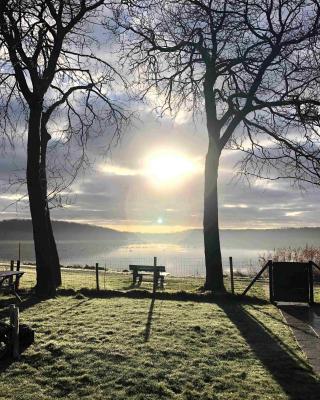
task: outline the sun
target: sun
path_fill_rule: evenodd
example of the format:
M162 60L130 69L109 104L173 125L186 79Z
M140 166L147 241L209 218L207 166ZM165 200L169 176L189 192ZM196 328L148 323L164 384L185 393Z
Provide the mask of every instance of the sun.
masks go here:
M152 183L158 186L175 185L182 182L196 172L198 168L195 162L189 157L174 151L162 151L158 152L155 152L146 157L146 165L145 167L147 174L151 179Z

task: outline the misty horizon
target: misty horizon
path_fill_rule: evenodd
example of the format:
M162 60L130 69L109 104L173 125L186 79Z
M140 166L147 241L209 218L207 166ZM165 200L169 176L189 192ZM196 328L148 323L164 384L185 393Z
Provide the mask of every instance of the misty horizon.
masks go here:
M113 225L105 225L97 223L90 223L83 220L72 220L56 219L52 219L52 223L65 223L71 226L78 226L96 228L101 228L101 229L114 231L120 233L145 234L156 235L182 233L192 231L203 231L203 226L193 227L186 227L180 230L156 231L146 231L124 230L118 229ZM307 230L320 229L320 223L319 225L291 226L261 227L251 228L253 227L226 228L221 227L220 231L277 231L296 230L294 231L303 230ZM31 219L25 218L8 218L6 219L0 219L0 229L3 223L15 223L26 222L30 223L31 228Z

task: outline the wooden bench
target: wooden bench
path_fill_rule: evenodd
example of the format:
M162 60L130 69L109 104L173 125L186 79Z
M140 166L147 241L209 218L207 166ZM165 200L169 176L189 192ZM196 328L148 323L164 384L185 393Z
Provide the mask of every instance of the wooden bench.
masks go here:
M163 288L164 286L164 278L169 274L165 272L165 266L157 266L135 265L129 265L129 270L132 271L133 281L133 285L136 285L138 279L138 285L140 286L144 277L151 276L153 277L153 281L155 289L157 287Z

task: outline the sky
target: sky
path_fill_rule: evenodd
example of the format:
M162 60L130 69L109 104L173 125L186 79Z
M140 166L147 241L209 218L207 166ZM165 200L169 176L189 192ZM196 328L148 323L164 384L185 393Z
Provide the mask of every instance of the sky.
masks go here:
M140 232L171 232L194 228L201 228L203 212L204 161L207 147L207 134L202 122L195 123L189 116L180 117L174 121L168 117L158 118L150 111L145 111L128 127L119 144L106 153L107 134L93 141L88 148L88 154L93 166L80 174L70 189L63 208L56 208L51 211L53 219L93 224L123 231ZM319 188L310 187L303 191L292 187L288 181L253 181L249 183L238 176L235 164L243 156L237 151L225 150L222 155L219 173L219 211L220 227L236 229L253 228L259 229L285 227L320 226ZM23 173L25 166L25 145L17 144L15 150L7 149L0 160L0 176L2 191L0 195L0 219L23 218L30 218L26 198L17 204L15 200L25 194L25 188L16 188L10 192L3 191L9 179L14 180L14 175Z
M102 136L89 143L87 151L91 167L81 172L63 199L64 207L54 208L51 213L53 219L93 224L125 231L140 232L170 232L202 227L203 209L204 163L208 142L205 123L199 119L195 122L190 114L180 112L174 121L166 115L159 119L148 106L141 106L139 119L134 120L124 133L119 143L108 152L105 152L109 139L107 126ZM288 227L320 226L320 188L306 187L305 191L292 187L288 181L254 181L248 182L238 176L236 164L242 157L240 152L224 149L221 159L219 173L219 219L221 228L241 229L250 228L260 229ZM10 183L25 175L26 161L26 146L25 141L16 142L15 149L6 147L0 155L0 219L30 218L25 187L14 185L9 191ZM64 149L58 148L60 161L64 162L78 154L75 147L67 157ZM112 53L101 44L98 55L112 58ZM103 38L102 43L109 42L96 26L98 38ZM58 157L55 152L50 158Z

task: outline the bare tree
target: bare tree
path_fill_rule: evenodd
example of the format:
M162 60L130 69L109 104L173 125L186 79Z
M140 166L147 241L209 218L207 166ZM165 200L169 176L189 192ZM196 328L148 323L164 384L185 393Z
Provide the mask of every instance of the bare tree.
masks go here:
M22 129L25 120L27 131L27 165L26 178L33 229L37 269L37 294L43 296L53 296L61 281L59 258L51 226L48 195L47 160L48 143L52 138L55 143L66 144L75 138L84 149L89 136L95 131L103 129L113 130L113 135L118 136L125 118L121 108L112 100L113 88L119 80L119 76L103 55L99 56L99 43L96 35L106 2L102 0L44 0L40 1L22 0L7 0L0 3L0 107L2 119L0 125L3 136L10 140L17 134L16 129Z
M180 0L161 0L137 1L133 0L114 9L115 30L120 25L126 57L145 95L156 93L164 111L176 112L182 108L205 114L209 143L205 166L204 215L203 221L206 264L205 290L224 291L218 220L218 195L217 191L218 169L221 152L227 146L233 145L247 152L243 167L253 167L250 173L261 175L286 166L283 176L301 178L315 182L319 181L319 88L320 78L319 61L320 3L316 0ZM255 169L260 159L260 172Z

